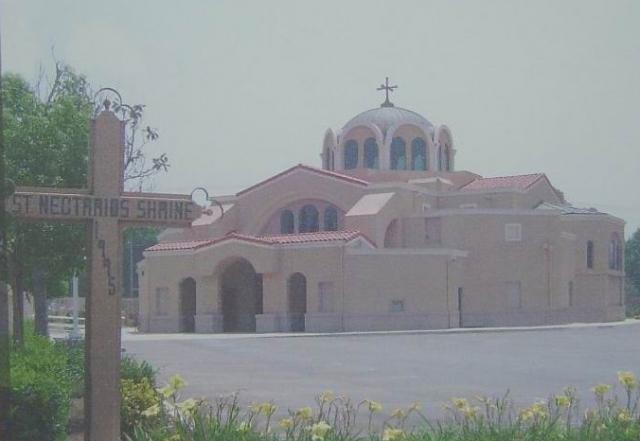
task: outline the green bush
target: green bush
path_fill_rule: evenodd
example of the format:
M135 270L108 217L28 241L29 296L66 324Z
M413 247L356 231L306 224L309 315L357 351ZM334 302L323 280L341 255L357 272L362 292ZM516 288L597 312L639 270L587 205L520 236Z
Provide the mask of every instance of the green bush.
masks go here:
M72 387L74 377L68 367L68 354L65 348L55 344L45 338L27 334L23 346L11 353L11 401L10 412L14 441L51 441L64 439L68 422Z
M130 356L126 355L122 357L121 366L121 380L131 380L138 383L146 379L152 387L156 387L156 371L150 364L145 361L138 361Z

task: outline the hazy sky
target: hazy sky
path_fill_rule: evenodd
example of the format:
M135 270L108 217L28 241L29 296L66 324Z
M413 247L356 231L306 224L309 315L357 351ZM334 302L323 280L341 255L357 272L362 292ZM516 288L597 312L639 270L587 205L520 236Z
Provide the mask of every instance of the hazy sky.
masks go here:
M398 105L417 111L436 124L447 124L452 130L457 149L456 166L487 176L545 172L575 205L596 207L628 220L627 234L640 226L640 1L517 1L513 0L459 1L301 1L254 1L0 0L4 71L18 72L32 81L41 65L51 72L54 55L88 76L93 85L116 87L129 103L147 104L147 123L158 128L161 135L152 152L168 152L172 165L169 174L156 180L156 191L187 192L200 185L217 194L233 193L299 162L319 166L319 152L326 127L340 128L349 118L380 103L383 99L375 89L388 76L400 86L391 99Z

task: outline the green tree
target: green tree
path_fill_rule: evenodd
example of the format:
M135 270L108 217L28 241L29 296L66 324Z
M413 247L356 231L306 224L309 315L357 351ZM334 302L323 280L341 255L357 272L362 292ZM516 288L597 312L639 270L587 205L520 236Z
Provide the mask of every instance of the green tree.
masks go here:
M50 88L43 95L37 83L34 87L18 75L10 74L3 76L2 88L7 166L7 175L16 185L79 188L86 187L91 115L95 109L94 94L88 80L67 65L56 63L54 79ZM10 271L9 277L17 302L14 306L19 310L23 290L32 291L36 300L36 330L46 335L46 296L66 295L68 291L67 281L76 272L83 271L86 252L85 229L80 225L14 222L7 227ZM117 102L113 108L126 120L125 155L125 179L129 188L142 189L149 178L168 167L167 156L163 154L149 161L144 147L158 138L157 130L142 125L145 105L121 106ZM13 334L19 339L22 333L21 321L19 316ZM44 273L44 283L37 283L40 278L32 276Z
M625 271L627 279L627 282L631 284L635 293L640 295L640 227L625 244Z

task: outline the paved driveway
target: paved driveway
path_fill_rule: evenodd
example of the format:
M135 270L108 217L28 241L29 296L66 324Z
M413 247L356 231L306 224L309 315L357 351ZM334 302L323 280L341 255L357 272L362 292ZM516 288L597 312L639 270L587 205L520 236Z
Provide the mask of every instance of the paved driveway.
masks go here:
M312 404L315 394L327 389L359 399L367 398L381 401L387 410L420 400L428 414L440 415L441 404L452 397L471 397L481 394L497 396L509 389L513 398L523 404L546 397L568 385L576 386L588 405L592 403L589 388L600 382L615 383L617 370L631 370L640 375L640 322L615 326L607 325L541 330L473 333L356 335L313 337L275 337L231 335L124 335L123 345L128 353L148 361L160 369L161 380L179 372L189 383L184 395L214 398L218 395L238 391L243 402L273 400L282 408L292 408Z

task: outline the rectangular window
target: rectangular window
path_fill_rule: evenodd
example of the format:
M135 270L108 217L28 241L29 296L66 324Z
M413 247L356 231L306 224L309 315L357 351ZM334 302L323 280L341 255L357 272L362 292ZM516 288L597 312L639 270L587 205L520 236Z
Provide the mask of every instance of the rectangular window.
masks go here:
M522 239L522 225L518 223L509 223L505 225L505 240L508 242L520 242Z
M395 313L404 311L404 301L402 300L392 300L391 303L390 311Z
M334 282L319 282L318 286L319 292L319 304L318 311L322 313L329 313L334 312Z
M156 288L155 304L156 314L158 316L164 316L168 315L168 310L169 292L168 288L164 287L159 287L161 288Z
M522 306L522 298L521 281L509 281L505 283L505 287L507 304L509 309L520 309Z

